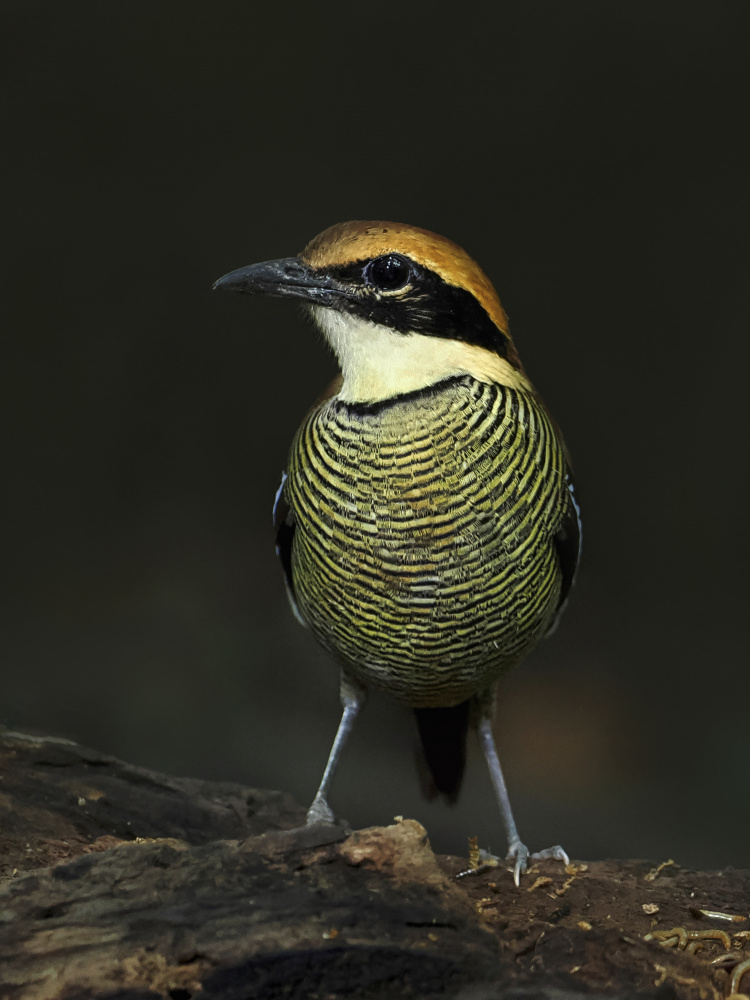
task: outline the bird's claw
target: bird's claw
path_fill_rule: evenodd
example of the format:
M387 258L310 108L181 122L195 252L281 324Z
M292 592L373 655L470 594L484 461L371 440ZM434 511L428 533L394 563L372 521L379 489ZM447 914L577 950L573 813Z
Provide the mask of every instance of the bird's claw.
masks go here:
M308 826L319 823L335 824L335 818L334 814L324 797L316 795L315 799L307 811L306 824Z
M530 854L526 846L520 841L510 846L505 860L515 861L513 872L515 886L520 886L520 876L526 872L530 861L549 860L559 860L565 865L569 865L569 857L562 847L558 845Z
M513 871L514 884L518 887L520 884L520 876L527 871L528 865L529 852L527 847L519 841L510 845L506 858L507 862L515 860Z
M534 861L539 860L557 860L562 862L566 866L570 864L570 858L560 844L532 854L530 858Z

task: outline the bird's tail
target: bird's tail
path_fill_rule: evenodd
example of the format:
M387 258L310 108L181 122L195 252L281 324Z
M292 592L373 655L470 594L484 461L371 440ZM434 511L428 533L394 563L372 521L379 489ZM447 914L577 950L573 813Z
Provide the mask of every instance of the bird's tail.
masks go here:
M423 791L426 797L431 800L440 794L445 796L449 803L453 804L458 796L464 772L466 759L466 742L470 716L470 701L468 700L455 706L435 708L414 708L421 745L419 760Z

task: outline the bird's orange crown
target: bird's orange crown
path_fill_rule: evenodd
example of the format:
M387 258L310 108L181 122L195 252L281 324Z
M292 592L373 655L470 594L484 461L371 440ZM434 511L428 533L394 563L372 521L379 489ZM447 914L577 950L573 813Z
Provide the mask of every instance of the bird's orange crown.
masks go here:
M436 274L450 285L464 289L474 296L497 327L509 341L509 357L518 364L518 356L510 336L508 320L494 286L476 261L457 244L445 237L420 227L395 222L353 220L331 226L312 239L299 254L300 259L317 269L348 264L392 253L402 254Z

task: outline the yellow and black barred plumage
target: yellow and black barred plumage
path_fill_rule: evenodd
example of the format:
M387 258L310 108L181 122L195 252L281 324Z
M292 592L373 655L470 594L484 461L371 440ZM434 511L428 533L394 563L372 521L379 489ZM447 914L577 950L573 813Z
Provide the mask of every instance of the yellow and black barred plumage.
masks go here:
M559 606L563 580L554 538L571 513L564 455L549 419L531 394L459 375L433 388L386 402L366 405L326 400L306 419L291 449L285 493L297 523L291 557L291 581L300 612L322 644L343 660L356 679L385 689L413 707L455 706L488 686L527 652L550 627Z
M451 242L424 230L391 223L346 223L323 232L296 258L256 265L228 274L217 286L305 299L340 359L343 375L330 394L312 409L296 435L277 500L278 547L296 614L341 662L344 715L321 786L308 819L332 819L326 795L339 753L369 686L381 687L415 709L435 789L454 798L461 780L466 726L476 724L506 825L516 876L526 867L527 850L518 838L490 730L495 682L553 628L570 590L579 555L579 519L563 440L519 362L497 294L476 263ZM546 854L565 858L561 847Z

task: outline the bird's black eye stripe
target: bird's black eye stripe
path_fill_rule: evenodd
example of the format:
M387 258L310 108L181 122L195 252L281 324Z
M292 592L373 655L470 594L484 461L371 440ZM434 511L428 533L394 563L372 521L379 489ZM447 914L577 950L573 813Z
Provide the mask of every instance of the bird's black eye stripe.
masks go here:
M467 289L449 284L440 276L405 256L394 252L373 259L357 261L324 269L326 278L338 283L344 293L336 302L336 308L358 315L368 321L381 324L401 333L413 332L441 338L454 339L480 346L508 359L508 339L497 327L475 296ZM393 286L386 287L368 280L372 266L393 259L404 262L406 274L401 285L395 285L395 265L389 264L385 270L394 269ZM387 294L403 288L401 294Z
M367 263L362 272L362 276L366 285L373 286L383 291L394 291L407 285L411 276L411 268L409 260L400 254L391 253L375 258Z

